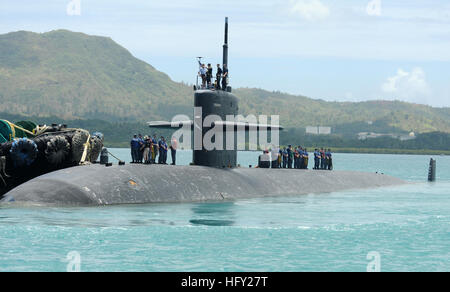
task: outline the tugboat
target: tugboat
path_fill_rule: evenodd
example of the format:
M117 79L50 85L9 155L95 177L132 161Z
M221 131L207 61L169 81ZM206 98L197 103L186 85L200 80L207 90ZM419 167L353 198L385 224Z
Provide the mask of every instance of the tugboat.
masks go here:
M16 123L12 123L6 120L0 120L0 198L6 193L17 186L43 174L62 169L96 161L103 147L103 136L100 132L92 135L87 131L83 129L77 129L67 128L67 125L54 124L50 126L42 125L37 125L30 121L21 121Z

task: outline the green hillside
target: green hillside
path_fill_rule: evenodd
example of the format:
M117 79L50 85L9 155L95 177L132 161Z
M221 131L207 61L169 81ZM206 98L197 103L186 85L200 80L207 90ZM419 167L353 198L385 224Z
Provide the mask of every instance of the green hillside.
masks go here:
M129 122L170 119L176 114L192 114L193 93L191 88L183 84L172 81L167 75L158 71L150 65L133 57L127 50L108 38L93 36L62 30L41 34L20 31L0 36L0 112L41 117L56 116L65 119L92 119L113 122ZM241 98L240 110L244 114L279 114L282 124L288 127L302 127L310 125L332 126L343 133L350 128L352 133L371 129L366 121L376 122L380 131L450 132L450 108L441 109L401 102L375 101L356 103L346 103L328 102L276 92L244 88L233 91Z
M371 130L367 123L369 121L379 121L387 126L383 129L378 130L392 131L391 127L404 131L427 132L439 131L444 132L450 132L450 108L438 109L427 106L396 101L371 101L355 103L345 102L328 102L321 100L316 100L301 96L295 96L278 92L270 92L258 89L240 89L235 92L241 97L241 109L246 112L250 112L259 114L266 113L276 114L280 115L282 123L287 126L304 126L308 125L331 126L334 128L339 125L351 126L360 123L361 127L354 129L360 131Z
M187 87L171 81L167 75L156 70L151 66L135 58L126 50L108 38L88 36L83 34L60 30L42 34L26 32L9 33L0 37L0 111L33 115L56 115L66 118L98 118L107 120L126 119L157 119L168 118L178 111L191 112L188 101L192 91Z

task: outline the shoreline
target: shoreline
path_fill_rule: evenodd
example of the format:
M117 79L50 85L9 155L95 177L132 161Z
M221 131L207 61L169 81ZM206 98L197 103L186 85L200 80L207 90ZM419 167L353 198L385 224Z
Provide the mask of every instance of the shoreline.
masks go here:
M335 147L337 148L330 147L333 153L339 153L363 154L386 154L409 155L443 155L447 156L450 155L450 150L441 150L419 149L416 150L412 149L404 149L374 148L343 148ZM315 149L316 147L307 148L310 149Z

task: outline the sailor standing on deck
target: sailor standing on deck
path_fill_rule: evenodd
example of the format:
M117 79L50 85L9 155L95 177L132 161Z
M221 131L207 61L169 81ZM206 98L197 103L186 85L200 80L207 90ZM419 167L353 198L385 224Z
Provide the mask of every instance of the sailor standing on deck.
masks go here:
M271 158L272 160L271 167L274 168L274 169L279 168L278 161L279 151L280 151L279 147L274 146L271 151Z
M206 79L207 69L205 65L200 62L200 60L198 61L199 65L199 74L202 80L202 89L205 89L206 87Z
M304 152L302 147L300 145L299 148L299 169L303 169L304 161Z
M164 137L162 135L161 138L158 143L159 145L159 149L160 153L159 158L159 164L167 164L167 157L168 147Z
M309 154L306 148L305 148L303 152L303 169L308 169L309 159Z
M158 151L159 147L157 139L156 134L154 134L152 140L153 147L152 158L152 163L156 163L156 158L158 155Z
M206 75L207 88L209 89L213 87L211 87L211 82L213 75L213 69L211 65L212 64L208 64Z
M323 148L321 148L320 153L320 169L323 170L325 169L325 164L326 164L325 160L326 160L325 152Z
M172 136L170 148L171 149L171 153L172 163L171 165L176 165L176 154L178 146L178 142L176 138Z
M293 165L294 154L293 152L292 145L289 145L287 150L288 156L288 168L292 169Z
M223 68L223 75L222 79L223 77L222 84L222 90L226 91L227 89L227 84L228 80L227 80L229 73L229 71L226 63L225 65L224 63Z
M294 169L298 169L299 167L299 160L300 156L299 149L297 146L294 151Z
M258 167L261 168L270 168L271 164L270 163L271 159L270 154L268 150L265 150L262 155L259 156L258 161Z
M284 147L282 153L282 168L287 168L288 164L288 153L286 147Z
M326 151L327 161L327 168L328 170L332 170L333 169L332 156L331 149L328 149L327 153Z
M142 134L139 134L138 137L139 144L138 153L138 159L137 163L142 163L144 150L144 140Z
M221 80L223 71L222 70L219 63L218 65L217 63L216 83L216 89L220 90L221 88Z
M328 153L327 149L324 149L325 161L324 170L327 170L328 168L328 164L329 166L328 162L329 162L328 158L328 154L326 153Z
M318 149L315 149L314 156L314 163L315 161L314 168L316 170L318 170L320 165L320 153Z
M139 143L138 136L136 135L134 135L130 143L131 150L132 162L133 163L137 163L139 151Z
M280 148L278 156L278 168L282 168L283 154L283 150Z
M150 155L152 146L151 139L147 136L145 136L144 139L144 146L143 144L144 150L143 155L144 163L146 164L150 164L151 162L151 157Z

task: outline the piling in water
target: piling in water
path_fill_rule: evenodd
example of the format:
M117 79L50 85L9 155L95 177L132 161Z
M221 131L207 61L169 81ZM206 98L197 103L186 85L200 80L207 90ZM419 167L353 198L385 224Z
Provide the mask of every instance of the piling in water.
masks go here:
M430 182L435 182L436 180L436 160L435 160L432 158L431 157L429 169L428 180Z

